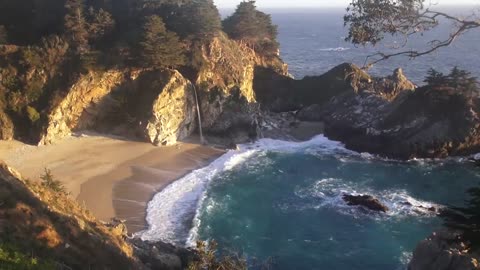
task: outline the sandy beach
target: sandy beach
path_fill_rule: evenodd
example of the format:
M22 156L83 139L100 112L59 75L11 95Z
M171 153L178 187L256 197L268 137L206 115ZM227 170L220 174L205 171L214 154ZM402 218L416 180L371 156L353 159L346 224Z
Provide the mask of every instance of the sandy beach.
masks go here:
M54 145L36 147L16 141L0 141L0 158L31 180L38 180L45 168L50 169L56 179L62 181L67 189L80 203L84 203L89 210L99 219L107 221L114 217L125 219L129 232L135 232L145 228L145 221L146 207L152 196L172 182L193 170L204 166L223 153L222 150L194 143L180 143L174 146L164 147L156 147L148 143L127 141L120 138L115 138L98 135L82 135L69 137Z

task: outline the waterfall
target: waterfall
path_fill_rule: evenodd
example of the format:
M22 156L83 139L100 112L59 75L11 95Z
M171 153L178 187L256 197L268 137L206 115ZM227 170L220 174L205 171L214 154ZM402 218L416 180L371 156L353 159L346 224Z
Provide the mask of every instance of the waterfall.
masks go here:
M197 92L196 86L194 84L193 87L196 103L196 107L198 119L199 128L200 140L200 141L203 145L205 142L203 135L202 124L200 109Z

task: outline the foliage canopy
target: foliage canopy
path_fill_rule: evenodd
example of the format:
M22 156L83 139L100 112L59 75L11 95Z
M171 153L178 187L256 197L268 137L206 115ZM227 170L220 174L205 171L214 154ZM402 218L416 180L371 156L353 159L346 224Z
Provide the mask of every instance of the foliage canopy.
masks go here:
M162 19L158 16L154 15L146 18L143 28L143 38L140 44L140 57L144 65L148 67L171 68L185 64L185 58L182 46L178 37L174 32L167 31Z
M278 48L278 44L276 40L278 32L277 30L277 26L272 23L271 16L262 12L257 10L255 3L257 3L252 0L241 2L237 7L234 13L223 21L224 30L231 38L243 41L254 49L258 49L266 52L275 53Z

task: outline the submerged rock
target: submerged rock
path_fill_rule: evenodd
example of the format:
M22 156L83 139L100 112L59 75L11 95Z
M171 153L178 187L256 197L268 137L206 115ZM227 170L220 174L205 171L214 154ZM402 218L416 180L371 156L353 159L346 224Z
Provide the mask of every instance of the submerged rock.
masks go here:
M414 251L412 259L408 266L408 270L476 270L480 269L480 265L477 256L470 254L468 249L464 243L459 240L459 236L456 232L442 231L444 232L434 233L428 238L419 243Z
M362 206L370 210L380 212L385 212L389 211L389 208L382 203L377 199L370 195L353 195L345 194L342 196L343 200L348 204L346 205L355 206Z

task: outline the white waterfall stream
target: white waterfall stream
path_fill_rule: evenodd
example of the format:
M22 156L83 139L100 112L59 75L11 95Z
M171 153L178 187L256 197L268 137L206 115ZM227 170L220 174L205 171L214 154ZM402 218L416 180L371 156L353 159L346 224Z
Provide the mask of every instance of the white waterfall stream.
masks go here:
M199 129L200 139L201 143L204 144L205 142L203 135L202 125L202 121L201 116L199 103L198 99L197 90L195 85L193 85L194 93L196 102L196 106Z

